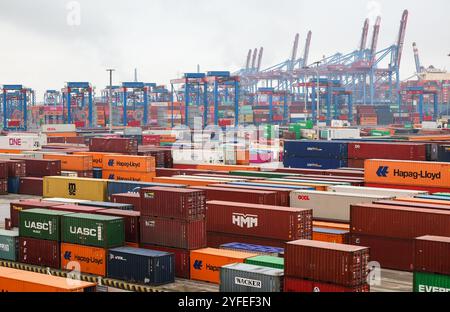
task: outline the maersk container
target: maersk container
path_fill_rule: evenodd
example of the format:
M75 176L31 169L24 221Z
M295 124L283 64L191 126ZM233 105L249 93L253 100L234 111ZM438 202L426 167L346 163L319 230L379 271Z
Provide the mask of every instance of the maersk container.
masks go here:
M18 255L18 239L19 235L18 231L14 231L4 230L0 229L0 259L5 260L13 261L17 261Z
M248 264L271 268L284 270L284 258L271 256L255 256L257 257L248 258L244 261Z
M234 250L237 251L249 252L257 254L270 256L277 257L282 253L285 252L283 248L268 246L250 244L233 242L234 243L228 243L220 245L220 249Z
M414 275L414 280L413 285L414 292L450 292L450 275L445 275L433 274L429 273L415 272Z
M220 267L220 292L240 292L244 293L253 292L282 292L283 286L283 278L284 274L283 270L270 268L242 263L234 263Z
M142 188L155 187L159 186L164 187L175 187L182 188L186 185L173 184L153 183L142 182L124 181L117 181L109 180L107 187L108 198L111 199L112 194L129 193L139 193L140 189Z
M343 193L361 194L366 195L376 196L395 197L413 197L419 195L425 195L428 193L424 191L411 190L397 189L380 188L366 187L360 187L341 185L332 186L327 189L332 192Z
M118 247L120 248L109 249L108 254L107 277L134 283L153 285L161 285L175 282L174 281L175 275L175 261L174 254L170 253L145 249L141 249L126 247Z
M123 246L125 243L125 235L123 218L99 215L85 214L77 213L63 216L62 221L62 236L61 238L63 242L97 247L108 248Z
M290 141L288 140L284 142L284 151L285 155L290 155L294 157L317 158L344 159L348 159L348 142L334 141Z
M384 199L389 199L389 197L344 193L316 191L292 191L290 201L291 207L300 208L307 208L312 209L314 220L343 222L346 223L350 222L350 206L354 204L371 203L377 200Z
M304 158L301 156L295 156L295 157L288 155L284 155L283 161L284 167L289 168L294 168L317 169L336 169L348 166L348 159L321 158Z
M70 212L42 209L31 209L20 211L19 216L19 233L21 237L30 237L32 238L49 240L60 241L61 237L61 220L63 216L71 214Z

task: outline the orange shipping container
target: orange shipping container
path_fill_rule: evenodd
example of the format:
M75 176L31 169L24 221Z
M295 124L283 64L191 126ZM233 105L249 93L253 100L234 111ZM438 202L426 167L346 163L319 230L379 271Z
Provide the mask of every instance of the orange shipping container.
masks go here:
M4 149L0 149L0 153L15 154L21 154L22 151L20 150L14 150Z
M191 251L190 260L190 276L192 280L196 280L209 282L219 284L220 282L220 267L234 263L244 263L245 259L257 256L256 254L220 249L207 248L205 249Z
M349 241L349 231L333 229L325 228L314 228L313 231L313 240L316 241L341 244L347 244Z
M397 185L403 185L420 186L442 188L450 188L450 163L434 162L400 161L392 160L365 160L365 183L371 183Z
M336 223L317 221L313 221L313 227L326 228L341 230L349 231L350 229L350 225L348 224L340 223Z
M43 157L44 159L59 160L61 161L61 169L64 171L85 171L92 170L93 166L92 156L78 155L73 155L51 154L44 154Z
M63 270L71 271L76 269L83 273L95 275L100 276L106 276L106 251L105 249L87 246L77 245L65 243L61 243L61 266Z
M103 158L103 170L125 171L142 172L146 173L150 172L154 172L156 167L155 158L150 156L143 156L105 155Z
M76 152L72 154L75 155L79 155L92 156L93 160L93 168L103 168L103 157L106 155L117 155L113 153L91 152Z
M196 166L196 169L204 170L225 171L259 171L258 167L251 166L237 165L230 165L210 164L201 164Z
M131 181L138 182L152 182L157 174L154 172L144 173L140 172L126 171L119 171L103 170L102 173L102 177L103 179L112 180Z
M77 133L75 132L55 132L51 133L46 133L46 136L49 137L76 137L77 135Z

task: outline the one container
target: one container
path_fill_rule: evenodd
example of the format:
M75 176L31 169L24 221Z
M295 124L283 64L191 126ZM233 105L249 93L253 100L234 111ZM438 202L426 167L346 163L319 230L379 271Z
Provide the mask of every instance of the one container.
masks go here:
M146 173L155 171L156 166L154 157L146 156L134 156L112 155L104 155L102 164L104 170L121 171L129 171Z
M64 243L61 243L61 267L63 270L67 270L71 271L75 269L79 269L83 273L95 275L100 276L106 276L106 272L107 252L105 249L101 248Z
M44 154L43 157L48 160L59 160L61 163L61 170L76 171L83 171L92 170L92 157L83 155L70 155L50 154Z
M123 193L119 194L115 194L111 195L111 201L114 203L124 204L132 206L134 211L141 211L141 199L139 194L137 193Z
M78 199L98 201L107 201L107 181L105 180L82 178L58 177L44 177L44 188L43 193L44 197L60 197L72 199Z
M31 238L19 237L19 262L34 265L53 268L58 269L60 268L60 245L58 241L44 240L37 239Z
M417 272L426 272L446 275L450 275L450 237L426 236L415 238L414 245L414 270Z
M43 178L33 177L21 177L19 183L19 188L18 193L21 194L40 196L42 197L43 193Z
M145 244L141 244L141 248L149 249L154 250L166 252L174 254L175 260L175 276L179 278L188 279L190 278L190 251L185 249L171 248L162 246Z
M423 191L410 190L396 189L374 188L370 187L359 187L351 186L339 185L337 186L330 186L329 191L341 193L345 193L360 194L373 196L394 197L412 197L423 194L427 194L427 192Z
M44 239L49 240L60 241L61 237L61 218L65 215L71 214L68 212L59 211L44 209L31 209L20 211L19 216L19 233L21 237L27 237L39 239Z
M12 227L18 227L19 225L19 212L23 210L37 208L46 208L59 205L59 203L43 201L35 199L31 199L33 200L28 200L12 201L10 204L10 213L11 223Z
M311 239L312 235L312 213L311 209L304 209L252 204L217 201L209 201L207 204L207 231L260 237L264 238L284 240L294 240L302 238Z
M258 256L250 258L249 258L245 260L245 263L260 266L272 268L277 269L284 270L284 258L271 256Z
M307 293L320 292L330 293L353 292L370 292L370 286L367 284L365 284L353 287L347 287L340 285L333 284L327 283L321 283L321 282L302 279L290 277L284 277L284 292L303 292Z
M254 265L243 263L232 263L234 264L225 265L220 268L220 292L244 292L248 293L255 292L281 292L283 288L283 270Z
M77 213L64 216L62 220L62 242L105 248L123 246L125 242L124 227L124 223L123 218L88 214Z
M108 277L111 278L135 283L153 285L161 285L175 282L174 281L175 271L175 262L174 255L170 253L145 249L139 249L127 247L121 247L108 250Z
M450 292L450 276L448 275L435 274L419 272L414 272L413 284L414 292Z
M197 186L192 188L204 191L206 195L206 199L209 201L215 200L222 201L232 201L237 202L257 204L266 205L277 205L277 196L275 192L255 190L245 190L231 189L216 187L205 187Z
M140 221L141 242L145 244L154 244L169 247L193 250L206 247L206 227L204 219L192 220L183 220L146 216L141 216Z
M140 216L140 212L134 211L130 211L115 209L106 209L97 212L96 214L113 216L117 217L121 217L124 219L125 239L126 242L139 243L140 236L140 232L139 230L140 224L139 220Z
M295 277L323 282L326 282L351 287L363 284L366 280L368 272L369 254L369 248L355 246L304 240L297 240L299 241L288 242L285 251L285 272L286 276Z
M191 279L209 282L219 284L220 282L220 268L225 265L236 263L243 263L248 258L256 256L255 254L250 253L217 249L208 248L191 251Z
M277 257L282 253L284 252L284 248L280 248L268 246L258 245L249 244L233 242L232 243L228 243L220 245L220 249L234 250L237 251L249 252L254 253L260 255L265 255L270 256Z
M18 243L19 243L18 239L19 235L18 231L13 231L0 229L0 259L5 260L13 261L17 261L18 255Z

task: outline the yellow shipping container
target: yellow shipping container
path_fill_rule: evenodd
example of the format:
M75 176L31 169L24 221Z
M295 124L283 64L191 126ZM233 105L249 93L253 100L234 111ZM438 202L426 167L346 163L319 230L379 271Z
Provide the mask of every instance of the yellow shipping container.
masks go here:
M44 177L43 186L43 198L60 198L79 199L97 201L107 201L107 180L83 178L53 176L51 177Z

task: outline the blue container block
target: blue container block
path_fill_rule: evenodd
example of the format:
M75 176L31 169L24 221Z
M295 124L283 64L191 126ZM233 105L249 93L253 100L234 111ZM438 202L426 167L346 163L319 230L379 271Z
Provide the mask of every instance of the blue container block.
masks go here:
M109 181L107 186L108 190L108 198L110 199L112 194L129 193L139 193L141 188L153 187L157 186L170 187L182 188L186 187L185 185L175 184L153 183L144 182L122 181Z
M88 201L87 202L83 202L78 204L80 206L84 206L97 207L107 209L129 210L134 210L134 206L130 204L116 203L108 202Z
M284 153L285 157L298 157L313 158L348 159L348 142L338 141L288 141L290 140L284 142Z
M111 249L108 252L107 275L110 278L135 283L150 285L161 285L171 283L173 283L175 279L175 259L174 254L170 253L150 250L126 247L121 247L117 248Z
M19 193L20 181L20 177L9 177L8 180L8 193L17 194Z
M226 184L235 185L250 186L263 187L278 188L283 189L302 190L315 190L315 188L306 186L283 185L279 184L268 184L260 183L242 182L231 182Z
M237 250L240 251L257 253L266 254L270 255L277 256L284 252L284 248L273 247L269 246L265 246L249 244L241 243L228 243L220 246L220 248L227 249Z
M423 199L436 200L441 200L450 201L450 197L445 196L433 195L417 195L419 196L415 196L415 198Z
M306 158L294 157L290 157L283 160L284 167L289 168L317 169L336 169L346 167L349 165L347 159L341 159L319 158Z
M100 168L93 168L93 178L98 179L102 179L102 169Z
M439 146L438 151L438 159L436 159L440 162L450 162L450 145L441 145L443 146Z

